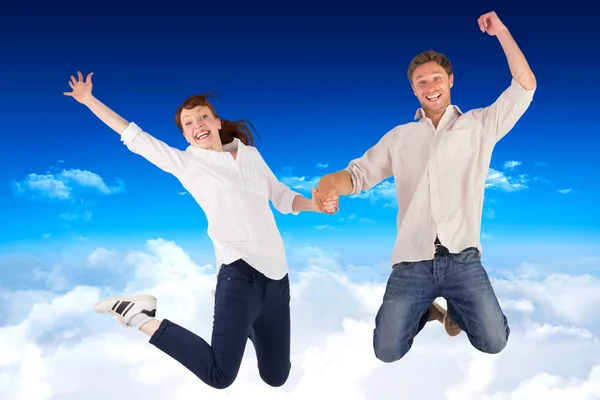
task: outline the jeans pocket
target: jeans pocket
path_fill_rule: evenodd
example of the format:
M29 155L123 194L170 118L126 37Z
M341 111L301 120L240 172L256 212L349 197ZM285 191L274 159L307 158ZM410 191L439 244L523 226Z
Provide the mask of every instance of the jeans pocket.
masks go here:
M482 259L481 258L481 254L479 250L475 247L471 247L464 250L460 253L452 255L455 262L468 262L478 260Z
M221 281L232 281L250 283L250 284L254 283L256 278L255 274L251 268L244 265L240 265L237 263L233 263L228 265L225 264L221 265L218 278L217 279Z
M406 268L411 266L415 262L402 262L394 264L392 266L393 271L394 270L398 270Z

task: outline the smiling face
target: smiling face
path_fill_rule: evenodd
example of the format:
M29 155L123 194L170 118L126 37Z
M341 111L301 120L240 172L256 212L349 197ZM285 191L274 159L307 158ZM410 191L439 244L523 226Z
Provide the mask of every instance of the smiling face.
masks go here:
M444 68L434 61L430 61L421 65L414 69L411 79L411 84L414 94L419 100L425 112L426 116L432 119L439 119L443 114L450 103L450 90L453 85L454 78L452 74L449 75Z
M196 106L189 109L183 108L180 113L181 126L184 136L190 145L205 149L213 149L218 151L222 151L222 145L219 133L221 126L221 120L215 116L210 108L206 106Z

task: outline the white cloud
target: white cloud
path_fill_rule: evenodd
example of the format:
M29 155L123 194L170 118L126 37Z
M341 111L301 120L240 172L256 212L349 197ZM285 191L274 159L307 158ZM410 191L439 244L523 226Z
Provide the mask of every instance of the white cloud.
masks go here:
M544 184L548 184L552 182L549 179L537 176L534 176L533 180L534 182L538 182Z
M74 190L84 188L88 188L106 195L117 193L124 191L124 185L122 181L117 178L117 186L109 187L99 175L89 171L77 169L63 170L59 172L42 174L32 173L19 182L14 182L15 189L19 193L30 192L46 198L64 200L72 199Z
M385 202L384 206L394 207L397 206L397 202L395 185L394 180L390 179L380 183L369 190L362 192L358 195L348 196L351 198L368 199L373 203L381 200ZM297 176L289 176L281 178L282 183L287 185L294 190L309 193L313 188L317 186L321 178L322 177L314 177L310 178L305 176L295 177Z
M317 177L309 178L304 176L300 177L289 176L281 178L281 182L287 185L292 189L301 192L306 192L310 193L312 189L316 187L321 177Z
M561 189L557 191L562 194L567 194L573 191L571 190L573 189L569 188L567 189Z
M520 161L516 161L512 160L514 161L509 161L505 162L504 167L504 169L510 170L514 169L522 164Z
M558 317L571 324L584 324L588 323L589 316L594 314L596 309L600 308L600 278L589 275L580 275L574 276L561 273L554 273L541 280L534 280L530 278L515 280L504 280L498 282L499 287L506 292L520 292L528 299L536 303L543 304L546 308L546 312Z
M490 396L483 396L481 400L583 400L595 400L599 398L600 388L600 366L594 366L588 376L584 378L562 377L542 372L521 383L513 392L500 391Z
M371 203L382 202L384 207L397 207L397 201L396 186L393 177L376 185L368 191L364 191L357 195L351 195L350 198L355 199L368 199ZM490 190L499 189L506 191L514 191L528 188L529 181L525 175L511 176L497 170L490 168L486 179L485 188ZM318 185L320 177L315 177L311 178L303 176L299 177L291 176L281 178L281 181L293 189L302 192L309 192ZM490 208L486 214L486 218L493 219L495 214L494 210ZM518 162L508 162L512 163L516 166Z
M525 299L502 299L500 302L502 308L506 311L516 311L529 314L533 313L535 309L533 302L529 300Z
M67 182L72 182L84 187L94 188L104 194L112 194L122 192L124 188L122 180L117 179L118 183L118 186L109 187L100 176L90 171L77 169L61 170L59 178Z
M337 228L327 224L323 224L325 225L315 225L315 228L319 230L334 230L339 231L342 229L338 228Z
M528 188L528 180L525 175L511 176L505 174L501 172L491 168L489 168L488 174L486 179L485 188L488 189L501 189L507 191L513 191Z
M72 221L73 220L81 220L88 221L91 219L92 215L93 214L89 211L85 211L81 212L66 212L59 215L59 217L63 219Z
M86 261L87 264L92 266L104 264L111 264L117 261L117 257L120 256L118 252L114 250L109 250L105 248L101 247L102 248L96 248L93 252L89 254Z
M181 196L184 196L188 194L188 192L186 191L182 191L184 192L178 192L177 194Z
M485 185L485 189L500 189L506 191L514 191L528 188L529 180L524 174L512 176L489 167ZM385 207L397 207L397 201L396 186L393 177L376 185L372 188L357 195L350 196L350 198L368 199L371 203L383 201ZM309 192L318 185L321 177L291 176L281 178L282 182L294 190L305 192ZM521 161L507 161L504 166L505 170L510 171L521 165ZM494 212L491 208L488 214L488 219L494 218ZM323 168L328 165L322 164Z
M329 164L321 163L320 162L316 164L316 168L328 168L329 166Z
M107 277L107 285L79 284L71 280L73 271L59 269L53 272L55 282L64 274L69 285L59 291L4 293L3 297L29 306L11 308L10 325L0 326L0 343L10 343L0 351L0 397L4 400L93 400L141 398L152 400L209 398L282 400L327 399L339 396L347 400L396 399L400 393L403 398L479 400L517 400L548 399L591 400L600 392L600 347L597 342L600 323L593 316L600 305L600 279L587 275L577 276L551 273L537 280L519 275L492 281L513 330L507 348L498 355L486 355L473 349L464 333L455 338L447 338L440 323L430 323L417 337L408 355L397 363L385 364L374 358L372 347L373 324L385 287L385 279L369 280L376 266L366 266L357 275L318 248L297 250L304 255L304 265L292 265L292 371L288 383L281 388L270 388L259 379L253 346L249 344L236 382L226 390L218 391L209 388L182 366L148 343L148 338L140 332L122 328L110 317L93 313L93 305L99 298L120 293L153 293L159 298L158 317L166 317L209 339L213 314L214 267L197 265L178 245L162 240L148 241L146 251L119 252L101 247L91 253L81 268L102 273ZM104 265L113 265L129 273L126 280L115 285L114 269L105 270ZM382 266L388 275L390 266Z
M368 199L371 203L382 202L384 207L397 207L397 201L396 186L393 177L376 185L368 191L364 191L357 195L351 195L350 198L355 199ZM528 188L528 179L523 175L513 177L496 170L490 168L488 174L485 185L485 189L500 189L506 191L513 191ZM310 193L311 189L317 186L321 177L315 177L311 178L303 176L299 177L291 176L281 178L281 181L293 189L302 192ZM495 214L494 210L490 208L486 214L486 218L493 219Z
M459 364L459 368L464 374L463 379L454 385L450 386L445 392L445 398L449 400L463 400L478 399L485 390L493 381L498 372L497 369L497 358L483 353L474 353L471 360L467 363L463 363Z
M368 191L364 191L357 195L349 196L352 198L356 198L367 199L372 202L376 202L381 200L385 202L384 206L388 206L392 207L397 206L397 200L396 187L395 182L391 179L382 182L376 185Z
M555 259L551 261L544 262L543 264L538 263L524 262L509 270L500 271L500 273L510 281L540 281L549 276L560 276L564 271L568 271L571 276L594 277L600 275L600 257L594 256L580 256L578 257L570 257L566 259Z
M376 221L372 219L364 217L359 217L357 214L354 213L350 214L346 217L339 217L338 219L343 222L356 222L360 224L374 224Z
M538 324L536 323L531 326L527 333L528 337L534 340L545 340L552 336L572 335L584 339L594 340L593 341L598 343L598 338L589 331L587 329L561 326L556 326L548 324Z
M51 199L57 199L62 200L69 199L71 194L71 187L68 187L63 181L58 179L52 174L39 175L35 173L31 173L23 181L15 183L15 187L18 193L22 193L28 191L41 193Z

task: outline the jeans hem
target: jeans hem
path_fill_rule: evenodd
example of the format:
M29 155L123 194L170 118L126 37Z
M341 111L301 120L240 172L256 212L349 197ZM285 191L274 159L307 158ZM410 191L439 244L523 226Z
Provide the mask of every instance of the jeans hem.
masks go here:
M159 326L159 327L154 333L151 337L149 341L150 344L155 345L155 342L159 339L163 332L170 323L170 321L166 319L164 319Z

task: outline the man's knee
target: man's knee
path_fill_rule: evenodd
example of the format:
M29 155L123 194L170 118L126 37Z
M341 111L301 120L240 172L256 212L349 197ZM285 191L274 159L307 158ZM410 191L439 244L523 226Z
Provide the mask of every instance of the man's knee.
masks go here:
M376 358L383 362L388 363L392 363L401 359L406 353L390 347L374 347L374 350Z
M393 340L387 340L378 335L377 329L374 331L373 347L376 358L383 362L387 363L391 363L400 360L407 353L410 348L410 344L399 343Z
M487 332L486 334L479 338L478 343L473 346L480 351L489 354L498 354L506 347L508 340L510 330L507 326L506 328L501 330L497 330L493 332Z

